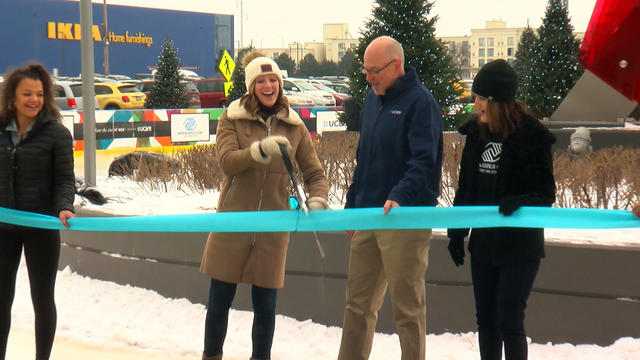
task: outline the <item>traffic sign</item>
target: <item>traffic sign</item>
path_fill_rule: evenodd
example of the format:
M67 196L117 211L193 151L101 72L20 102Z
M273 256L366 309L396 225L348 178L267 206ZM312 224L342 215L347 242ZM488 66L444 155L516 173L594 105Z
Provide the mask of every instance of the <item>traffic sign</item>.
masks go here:
M231 81L231 79L233 72L235 68L235 64L232 58L226 50L225 50L223 54L218 67L223 76L227 81Z
M224 83L224 87L225 97L229 97L229 95L233 87L233 82L232 82L229 81Z

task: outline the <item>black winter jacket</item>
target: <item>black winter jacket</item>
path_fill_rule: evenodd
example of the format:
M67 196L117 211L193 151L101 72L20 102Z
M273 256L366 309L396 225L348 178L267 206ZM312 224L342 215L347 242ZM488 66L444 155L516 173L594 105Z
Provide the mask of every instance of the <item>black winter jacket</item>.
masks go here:
M73 203L75 194L75 189L72 135L61 123L49 116L43 109L35 120L33 127L25 135L21 143L14 147L11 138L11 132L6 130L10 121L0 127L0 206L8 208L55 216L62 210L74 211ZM0 224L0 227L7 227L6 224Z
M499 203L509 198L521 206L550 206L555 200L555 183L553 175L553 164L551 146L555 141L555 137L536 118L524 116L518 129L503 142L501 158L498 162L497 184L495 197ZM484 263L495 264L530 259L539 259L544 257L544 231L540 228L508 228L473 229L470 239L469 250L476 260ZM475 198L478 176L479 161L486 142L481 139L477 120L472 120L461 126L459 132L467 137L461 160L458 188L454 200L454 206L470 206L477 205ZM448 229L448 237L458 238L467 236L470 229Z

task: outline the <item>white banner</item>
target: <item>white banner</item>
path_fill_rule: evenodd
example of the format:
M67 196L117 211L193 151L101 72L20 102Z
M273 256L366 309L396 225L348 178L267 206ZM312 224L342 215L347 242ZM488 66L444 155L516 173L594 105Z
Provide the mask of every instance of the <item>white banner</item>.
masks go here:
M176 114L170 114L171 132L171 142L208 141L210 140L209 135L209 115L206 113Z
M316 133L321 134L325 131L347 131L347 126L340 123L338 118L342 111L317 111L316 114Z

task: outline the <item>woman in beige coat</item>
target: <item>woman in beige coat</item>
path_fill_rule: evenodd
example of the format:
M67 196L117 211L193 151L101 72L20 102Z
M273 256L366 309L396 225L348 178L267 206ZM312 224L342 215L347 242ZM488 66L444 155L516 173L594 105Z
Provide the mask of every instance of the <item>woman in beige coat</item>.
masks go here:
M217 158L225 176L217 208L219 212L286 210L289 205L288 187L290 180L280 154L280 144L285 145L298 165L309 193L308 208L314 210L327 209L328 184L307 129L295 111L290 108L282 90L282 75L276 63L256 52L245 55L245 81L248 92L242 98L231 103L219 119L216 137ZM275 326L276 290L283 287L286 255L289 239L289 232L275 233L211 233L208 238L201 266L201 272L211 277L211 281L205 326L205 341L203 359L222 359L222 350L227 328L228 313L235 295L237 283L247 283L252 285L251 291L254 313L252 332L253 351L251 360L269 359Z

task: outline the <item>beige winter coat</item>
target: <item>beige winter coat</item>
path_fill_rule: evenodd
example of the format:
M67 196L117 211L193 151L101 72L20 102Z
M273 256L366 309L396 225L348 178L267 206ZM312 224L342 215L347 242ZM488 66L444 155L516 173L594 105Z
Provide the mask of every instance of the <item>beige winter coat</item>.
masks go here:
M286 210L289 206L289 190L290 179L281 157L273 157L268 164L256 161L250 152L260 151L254 143L270 135L281 135L287 137L292 147L291 156L295 161L302 174L309 197L328 198L328 183L318 158L310 135L304 124L296 112L290 108L288 117L283 110L265 121L250 114L236 100L222 114L218 122L216 138L216 150L218 162L225 176L216 212L232 212L272 210ZM282 288L284 284L284 272L289 236L288 231L277 233L210 233L206 244L200 269L202 273L218 280L231 283L247 283L267 288Z

